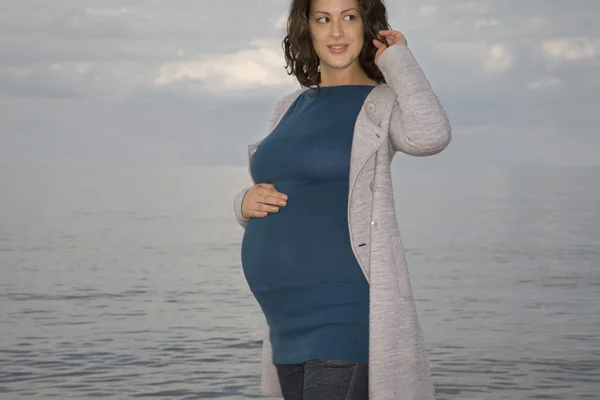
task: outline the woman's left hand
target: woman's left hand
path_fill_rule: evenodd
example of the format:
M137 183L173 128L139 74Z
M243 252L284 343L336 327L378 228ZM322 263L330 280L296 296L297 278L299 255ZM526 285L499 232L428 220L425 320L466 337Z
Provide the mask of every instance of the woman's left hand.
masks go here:
M383 41L375 39L373 40L373 44L377 47L378 51L376 52L375 59L375 63L377 64L380 56L388 47L396 44L400 44L407 45L407 41L405 37L401 32L393 30L382 30L378 32L382 37Z

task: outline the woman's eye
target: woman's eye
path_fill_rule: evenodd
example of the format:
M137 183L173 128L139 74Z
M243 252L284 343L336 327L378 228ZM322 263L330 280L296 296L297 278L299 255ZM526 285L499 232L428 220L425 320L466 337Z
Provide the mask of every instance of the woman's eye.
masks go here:
M321 17L317 19L318 24L319 23L326 23L330 20L329 19L328 17ZM343 19L347 21L353 20L357 18L356 17L355 15L345 15Z

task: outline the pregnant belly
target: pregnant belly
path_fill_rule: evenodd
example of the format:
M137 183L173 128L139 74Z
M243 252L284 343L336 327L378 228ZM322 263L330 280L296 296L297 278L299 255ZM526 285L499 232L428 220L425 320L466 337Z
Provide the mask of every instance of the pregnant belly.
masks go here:
M252 218L246 226L242 243L242 264L245 276L251 289L258 290L279 287L295 286L317 281L335 281L340 277L335 273L340 269L332 268L340 263L349 264L349 268L358 267L351 248L347 222L347 209L344 204L320 201L317 205L294 196L295 202L283 208L277 213L272 213L264 218Z

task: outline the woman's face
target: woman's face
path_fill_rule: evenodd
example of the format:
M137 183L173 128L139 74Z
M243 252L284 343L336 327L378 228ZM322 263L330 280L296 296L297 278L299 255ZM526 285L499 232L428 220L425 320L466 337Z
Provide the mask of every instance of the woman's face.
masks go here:
M363 47L364 37L363 24L358 5L358 0L312 0L309 15L309 28L314 49L321 62L321 68L344 69L354 64L358 59Z

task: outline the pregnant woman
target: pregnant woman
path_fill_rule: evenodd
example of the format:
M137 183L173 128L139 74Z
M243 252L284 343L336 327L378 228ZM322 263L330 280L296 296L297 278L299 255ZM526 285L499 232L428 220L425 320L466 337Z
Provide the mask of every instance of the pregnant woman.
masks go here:
M289 73L294 75L302 88L286 96L275 107L268 135L258 143L249 146L249 169L254 185L239 192L234 203L237 220L245 228L241 258L246 280L266 319L263 352L262 394L292 400L346 399L351 400L433 400L435 394L396 219L390 165L396 152L423 157L441 152L451 141L451 128L446 114L401 33L390 29L382 0L293 0L291 5L283 47Z

